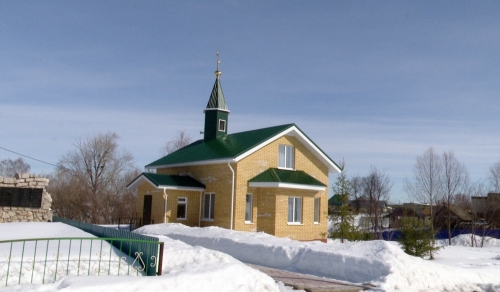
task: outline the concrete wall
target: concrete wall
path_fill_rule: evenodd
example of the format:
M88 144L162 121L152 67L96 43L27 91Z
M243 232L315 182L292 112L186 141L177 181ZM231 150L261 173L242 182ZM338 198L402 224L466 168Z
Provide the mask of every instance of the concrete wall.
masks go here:
M43 189L41 208L11 207L6 207L0 206L0 223L11 222L46 222L52 220L52 213L50 209L52 204L52 199L50 195L45 189L48 185L49 181L48 179L26 173L27 174L18 174L13 178L0 177L0 187L31 188Z

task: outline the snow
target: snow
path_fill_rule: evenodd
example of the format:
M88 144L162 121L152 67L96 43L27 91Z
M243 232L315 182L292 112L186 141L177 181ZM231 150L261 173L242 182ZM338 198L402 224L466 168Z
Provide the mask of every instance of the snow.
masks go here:
M206 291L284 291L290 289L282 284L277 284L268 276L242 263L243 262L320 276L358 284L369 283L376 286L375 291L500 291L500 240L487 238L483 248L470 247L470 235L455 237L451 246L446 246L446 241L439 242L443 247L432 261L409 256L403 252L397 243L380 241L342 243L330 240L327 244L319 242L300 242L256 232L238 232L216 227L200 228L193 228L178 224L156 224L142 227L134 232L157 237L165 243L163 263L163 275L158 277L128 276L61 276L54 283L44 284L25 284L0 287L0 291L161 291L198 291L202 288ZM87 233L61 223L0 223L0 240L21 239L40 237L91 237ZM0 263L5 251L0 248Z
M281 284L277 284L273 279L257 270L251 268L230 256L223 253L199 247L194 247L177 240L162 236L157 236L165 243L163 263L163 275L159 277L127 276L63 276L58 278L56 282L43 285L39 284L30 284L10 285L6 287L0 287L0 291L94 291L98 292L119 291L198 291L202 286L204 291L285 291L291 289ZM61 223L5 223L0 225L0 240L59 237L94 237L80 230ZM6 247L1 246L0 251L0 263L6 260ZM55 253L53 248L49 250L49 254Z
M406 255L396 242L374 241L343 243L331 241L327 244L319 242L299 242L284 238L279 238L263 233L232 231L216 227L200 228L193 228L178 224L158 224L145 226L135 231L142 234L153 236L161 235L180 240L191 245L222 251L244 262L302 273L315 275L358 284L371 284L385 291L491 291L500 290L500 261L498 257L500 246L496 240L491 249L474 248L474 252L485 255L466 265L460 264L467 255L474 254L463 246L449 246L442 249L438 255L444 254L442 259L431 261Z

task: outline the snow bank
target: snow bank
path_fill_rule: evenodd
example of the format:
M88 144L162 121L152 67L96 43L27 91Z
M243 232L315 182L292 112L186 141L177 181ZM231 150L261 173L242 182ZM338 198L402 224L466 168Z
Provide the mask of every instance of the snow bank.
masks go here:
M157 236L165 243L163 263L163 275L159 277L123 276L60 276L56 282L44 285L36 284L11 285L3 288L0 283L0 291L88 291L99 292L120 291L124 292L131 291L242 291L289 291L290 287L285 287L282 283L278 284L269 276L242 263L229 255L201 247L192 247L185 243L162 236ZM82 236L86 237L90 235L78 229L62 223L6 223L0 225L0 240L37 237L75 237Z
M179 224L158 224L145 226L135 231L142 234L156 236L160 235L180 240L194 246L201 246L226 253L244 262L281 269L320 276L355 283L369 283L388 291L463 291L484 290L500 284L499 271L472 273L465 269L447 266L407 255L402 251L400 247L392 243L381 241L358 242L341 244L337 243L326 244L318 242L299 242L288 239L274 237L264 233L240 232L214 227L202 228L192 228Z

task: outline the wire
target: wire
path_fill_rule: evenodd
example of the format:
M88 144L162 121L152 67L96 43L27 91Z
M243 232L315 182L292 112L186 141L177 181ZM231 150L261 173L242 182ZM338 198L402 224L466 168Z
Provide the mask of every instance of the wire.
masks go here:
M25 157L36 161L50 165L57 167L59 167L59 166L54 164L37 159L29 156L25 155L19 153L2 147L0 147L0 149L2 149L9 152Z

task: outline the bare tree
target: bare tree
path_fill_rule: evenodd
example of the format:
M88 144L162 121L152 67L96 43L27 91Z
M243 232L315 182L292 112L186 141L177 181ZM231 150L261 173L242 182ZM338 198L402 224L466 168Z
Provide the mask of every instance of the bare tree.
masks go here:
M430 226L432 234L435 234L433 225L434 219L434 205L439 198L441 191L441 175L443 167L439 156L432 147L431 147L426 150L422 156L418 156L413 170L414 176L414 183L406 179L405 186L406 191L410 197L423 204L429 204L430 216L431 223ZM431 259L433 258L432 252L430 255Z
M188 135L186 133L183 129L182 131L179 131L176 137L166 143L166 144L161 150L163 155L166 155L171 153L188 145L192 142L192 138Z
M446 206L446 211L445 222L448 233L449 246L451 244L451 240L452 214L451 209L455 202L457 195L466 191L469 181L469 177L467 169L465 165L457 160L452 150L448 152L444 152L442 156L442 171L441 178L442 188L441 186L442 194L442 201L445 208Z
M0 176L7 177L14 177L16 173L21 173L19 174L28 173L30 170L30 165L24 161L20 156L19 158L18 158L14 160L9 159L5 159L0 162Z
M500 192L500 161L492 165L489 170L489 174L488 179L490 184L490 188L492 191L497 193Z
M482 180L474 183L470 183L467 192L470 196L470 206L471 214L473 218L473 221L471 225L471 247L479 246L476 240L476 231L479 227L483 229L483 236L485 232L486 224L480 226L476 223L481 216L484 219L486 212L485 213L486 207L486 200L482 199L485 193L485 186ZM479 245L482 246L484 241L484 235L482 241L483 242ZM476 200L480 199L479 202ZM472 199L475 198L475 200Z
M488 178L490 185L490 191L488 194L487 203L488 207L485 216L489 223L491 227L500 227L500 160L490 167L489 171L490 171Z
M373 166L368 176L363 179L364 183L364 193L366 197L369 201L368 212L371 219L374 232L379 239L382 239L381 234L382 225L383 209L382 203L383 201L387 202L389 199L389 193L393 185L386 173L378 170Z
M92 137L87 137L76 142L76 149L69 152L61 158L58 164L58 171L56 177L58 189L51 190L54 194L53 206L58 213L68 213L82 221L93 223L111 223L115 216L122 213L119 210L123 204L130 204L130 202L122 202L124 194L129 193L125 188L131 173L134 172L133 159L132 155L125 151L118 151L118 136L115 132L105 134L98 134ZM62 199L68 195L69 200Z
M360 207L360 200L363 195L363 178L358 175L353 177L350 181L351 189L351 195L354 200L354 208L356 212L359 212Z

